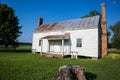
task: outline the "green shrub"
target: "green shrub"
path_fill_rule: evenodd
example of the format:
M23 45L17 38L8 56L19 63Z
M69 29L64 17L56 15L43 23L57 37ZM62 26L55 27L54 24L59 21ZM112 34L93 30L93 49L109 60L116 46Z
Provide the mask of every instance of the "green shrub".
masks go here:
M120 50L116 49L110 49L109 48L108 53L115 53L120 54Z

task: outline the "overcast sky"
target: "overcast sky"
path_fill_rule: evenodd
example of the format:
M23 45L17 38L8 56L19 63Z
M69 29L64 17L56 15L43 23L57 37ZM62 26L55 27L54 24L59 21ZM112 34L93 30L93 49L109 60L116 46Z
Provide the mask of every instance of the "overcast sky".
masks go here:
M114 24L115 23L120 20L120 0L0 0L1 3L6 3L6 4L14 9L16 15L19 19L20 26L21 24L22 26L22 31L23 33L19 39L20 42L32 42L32 34L34 30L37 26L38 19L39 17L43 18L43 22L45 23L49 23L54 22L68 20L73 19L77 19L87 14L91 11L93 10L97 10L97 11L101 12L101 8L100 4L103 3L105 3L106 4L107 26L109 29L109 26Z

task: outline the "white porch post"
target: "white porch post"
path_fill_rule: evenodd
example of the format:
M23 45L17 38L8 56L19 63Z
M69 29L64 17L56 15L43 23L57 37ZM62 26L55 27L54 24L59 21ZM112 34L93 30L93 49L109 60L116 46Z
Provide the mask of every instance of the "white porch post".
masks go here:
M42 56L42 52L43 44L43 40L41 40L41 53L40 53Z
M64 57L64 37L62 40L62 57Z

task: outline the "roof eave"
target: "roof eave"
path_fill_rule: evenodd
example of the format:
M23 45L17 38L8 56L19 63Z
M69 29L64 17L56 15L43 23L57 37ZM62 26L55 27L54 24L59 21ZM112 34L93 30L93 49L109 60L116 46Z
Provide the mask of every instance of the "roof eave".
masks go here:
M46 31L34 30L33 34L34 33L41 33L48 32L61 31L68 31L79 30L92 29L98 28L99 26L97 24L96 26L87 28L76 28L74 29L70 28L72 29L67 29L55 30L46 30Z

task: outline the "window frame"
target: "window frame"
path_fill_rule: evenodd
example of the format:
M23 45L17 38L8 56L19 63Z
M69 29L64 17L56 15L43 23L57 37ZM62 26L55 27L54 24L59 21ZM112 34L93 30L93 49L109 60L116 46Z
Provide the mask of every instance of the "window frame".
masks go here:
M82 47L82 39L81 38L77 38L76 41L76 47Z
M43 40L39 40L39 46L41 46L41 41Z

